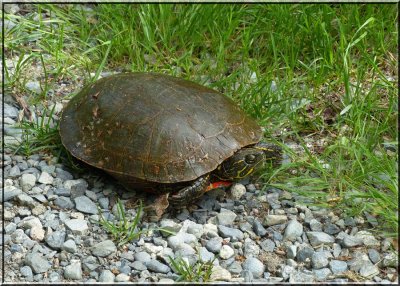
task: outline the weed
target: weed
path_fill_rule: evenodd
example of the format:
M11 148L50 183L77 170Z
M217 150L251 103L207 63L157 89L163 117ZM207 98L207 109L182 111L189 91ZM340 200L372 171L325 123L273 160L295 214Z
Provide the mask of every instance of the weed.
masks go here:
M114 241L118 242L118 246L122 246L138 238L143 234L147 234L151 231L157 230L166 233L174 235L175 233L163 228L160 228L139 230L139 225L142 215L143 210L142 201L139 201L139 206L133 219L130 219L127 217L125 209L120 199L118 199L116 204L117 206L117 217L110 221L103 216L102 211L100 207L98 207L98 212L100 217L98 222L111 236Z
M178 282L184 281L185 282L209 282L211 277L214 259L210 261L203 261L199 258L197 262L193 265L192 265L186 260L180 257L175 258L169 257L170 264L172 267L173 271L179 275Z

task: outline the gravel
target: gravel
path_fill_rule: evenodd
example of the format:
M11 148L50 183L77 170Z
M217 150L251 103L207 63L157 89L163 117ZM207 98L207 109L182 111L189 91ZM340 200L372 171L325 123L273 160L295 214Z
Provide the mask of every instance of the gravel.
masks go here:
M328 209L313 206L313 201L296 193L246 182L235 183L227 190L215 190L208 192L193 205L178 211L169 209L159 220L151 222L144 214L136 228L144 233L123 246L119 246L99 223L98 207L108 221L115 219L115 203L118 198L122 199L128 218L136 215L132 207L132 199L143 198L148 203L152 198L143 194L129 193L114 181L95 172L77 173L51 157L37 154L27 157L16 155L6 150L3 158L4 176L4 241L5 281L14 284L30 282L83 283L106 282L172 283L180 277L174 271L169 258L180 257L193 265L200 262L213 262L211 281L224 281L230 283L321 283L352 282L350 278L342 276L349 271L371 283L397 283L398 257L392 246L392 240L383 238L370 230L373 219L372 215L353 217L346 215L341 209ZM4 105L5 141L20 139L21 133L12 130L22 110L9 100ZM49 97L49 106L56 105L55 116L59 116L64 104ZM39 92L36 78L27 82L30 92ZM163 232L158 228L163 228L174 234ZM38 109L38 104L31 111Z
M82 219L71 219L66 221L65 220L65 225L68 230L69 230L74 234L81 235L85 234L88 230L88 226L87 221L86 221Z
M49 235L45 238L46 242L51 248L56 249L60 249L62 245L63 245L65 241L66 233L65 231L56 231Z
M90 199L86 196L79 196L74 198L74 201L76 205L76 209L84 213L91 214L97 214L98 210L96 204Z
M117 249L113 241L109 240L105 240L105 241L100 242L93 246L91 249L92 254L99 257L105 257L115 252Z
M51 263L44 257L41 254L37 253L29 253L28 255L27 253L25 260L25 264L31 268L35 274L47 272L51 267Z
M258 278L262 276L264 272L265 268L265 266L259 259L252 257L250 257L245 260L242 266L244 271L245 270L246 270L251 272L253 277L256 278Z
M228 245L223 245L219 252L219 257L223 259L228 259L234 256L234 250Z
M295 240L303 234L303 225L296 220L292 220L288 223L286 228L284 234L283 238L287 240L293 241Z
M114 282L115 276L110 270L102 270L99 276L99 277L98 281L101 282Z
M348 265L347 264L345 261L336 260L332 260L329 262L329 266L332 272L332 273L336 274L340 274L344 272L348 269Z
M66 279L77 280L81 279L82 277L82 271L81 264L80 260L71 260L71 264L65 267L64 272L64 276Z
M238 229L234 228L227 227L222 225L218 225L218 231L220 235L224 238L229 238L233 241L236 241L243 240L244 236L243 232Z

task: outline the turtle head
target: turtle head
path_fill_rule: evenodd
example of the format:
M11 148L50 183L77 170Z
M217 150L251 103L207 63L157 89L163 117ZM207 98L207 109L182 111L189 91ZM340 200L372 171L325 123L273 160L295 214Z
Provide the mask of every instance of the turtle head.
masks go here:
M274 166L278 165L282 154L282 151L280 147L276 145L264 142L258 142L260 143L243 148L239 150L229 158L222 163L218 168L216 172L216 176L224 180L238 180L246 177L253 173L257 170L261 168L265 162L270 162Z

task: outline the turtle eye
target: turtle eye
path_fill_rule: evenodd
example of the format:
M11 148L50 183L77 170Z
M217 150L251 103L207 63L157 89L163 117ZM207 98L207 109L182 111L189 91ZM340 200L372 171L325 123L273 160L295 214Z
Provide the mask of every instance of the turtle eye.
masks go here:
M245 161L247 164L251 164L255 163L256 156L254 154L250 154L245 156Z

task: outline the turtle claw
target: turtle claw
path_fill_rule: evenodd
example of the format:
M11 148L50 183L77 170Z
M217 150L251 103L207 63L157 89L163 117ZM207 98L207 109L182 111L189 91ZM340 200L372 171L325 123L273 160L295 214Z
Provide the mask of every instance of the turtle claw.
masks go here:
M147 216L149 220L153 222L158 221L165 212L169 205L169 203L168 199L169 193L164 193L166 194L158 195L154 200L154 201L149 207L147 211Z
M207 190L209 185L210 180L209 179L210 177L208 173L207 175L200 177L191 184L191 185L184 188L176 192L177 193L170 194L169 201L170 205L177 209L182 208L183 208L188 204L192 202L203 195Z

